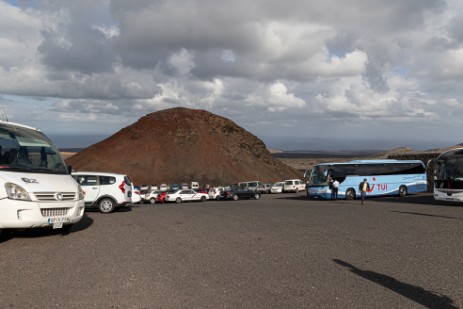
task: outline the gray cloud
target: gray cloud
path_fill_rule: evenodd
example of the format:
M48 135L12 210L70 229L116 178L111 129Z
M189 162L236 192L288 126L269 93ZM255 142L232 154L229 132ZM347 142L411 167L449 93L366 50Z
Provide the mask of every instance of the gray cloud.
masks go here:
M386 138L386 131L403 139L434 138L439 136L437 123L446 122L457 131L463 111L461 84L463 77L463 5L457 1L414 0L408 1L351 0L347 1L243 1L182 0L176 1L127 0L83 1L23 1L14 5L0 0L0 93L2 101L17 118L47 126L50 117L69 127L82 127L116 131L147 113L174 106L202 108L230 118L257 135L282 137L286 135L302 139L339 135L347 138L368 132L374 137ZM22 117L15 107L28 105L28 118ZM446 133L447 138L460 142L458 134Z

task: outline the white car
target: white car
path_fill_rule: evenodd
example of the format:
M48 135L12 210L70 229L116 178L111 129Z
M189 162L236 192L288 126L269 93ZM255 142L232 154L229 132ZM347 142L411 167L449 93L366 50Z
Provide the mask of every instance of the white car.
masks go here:
M150 192L144 195L143 200L152 204L155 204L157 197L161 192L162 191L156 190L152 191L150 191Z
M188 189L186 190L178 190L174 192L171 192L166 195L165 200L167 202L172 202L181 203L184 201L205 201L209 198L208 194L204 193L197 192L193 190Z
M84 191L85 207L96 207L102 213L112 213L116 208L121 207L130 206L132 202L132 183L127 175L101 172L73 172L72 176Z
M283 193L283 190L284 182L277 182L273 184L270 190L271 193Z
M305 183L298 179L293 179L289 180L285 180L283 188L283 192L295 192L304 191L306 186L305 187Z
M141 193L140 195L140 190L134 187L133 182L132 184L132 205L135 204L140 204L142 200Z
M220 195L220 193L224 191L226 189L223 187L214 187L210 189L208 193L209 199L219 199Z
M200 189L199 188L199 183L197 182L191 182L191 189L196 190Z

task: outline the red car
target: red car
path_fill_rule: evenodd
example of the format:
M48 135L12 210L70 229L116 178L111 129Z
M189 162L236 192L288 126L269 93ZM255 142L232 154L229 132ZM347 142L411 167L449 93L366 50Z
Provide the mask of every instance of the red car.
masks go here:
M165 198L167 194L175 192L176 191L168 190L170 191L165 191L159 194L158 195L156 198L156 203L166 203Z
M157 195L156 200L157 203L164 203L165 201L165 196L167 195L167 191L165 191Z

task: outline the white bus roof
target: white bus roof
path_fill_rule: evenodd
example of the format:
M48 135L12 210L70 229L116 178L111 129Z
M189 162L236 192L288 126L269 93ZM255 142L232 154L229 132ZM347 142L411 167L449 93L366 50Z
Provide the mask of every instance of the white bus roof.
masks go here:
M455 149L451 149L443 152L439 154L440 155L436 158L438 159L443 156L450 154L451 155L453 153L457 153L458 155L463 154L463 148L453 148Z
M423 164L424 163L420 160L405 160L385 159L380 159L376 160L355 160L343 162L335 162L325 163L315 164L315 166L328 165L340 165L353 164L351 165L360 164L385 164L390 163L388 164L401 163L419 163Z

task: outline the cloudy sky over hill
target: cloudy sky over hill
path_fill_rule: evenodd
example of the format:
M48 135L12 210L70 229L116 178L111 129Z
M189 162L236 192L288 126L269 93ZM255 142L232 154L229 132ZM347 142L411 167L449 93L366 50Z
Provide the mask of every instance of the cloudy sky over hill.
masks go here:
M264 140L269 147L301 148L324 140L364 148L407 146L426 148L462 143L463 98L463 2L459 0L346 0L302 1L186 0L168 1L154 0L0 1L0 103L6 110L9 120L36 126L48 133L112 134L149 113L176 106L204 109L231 119Z

